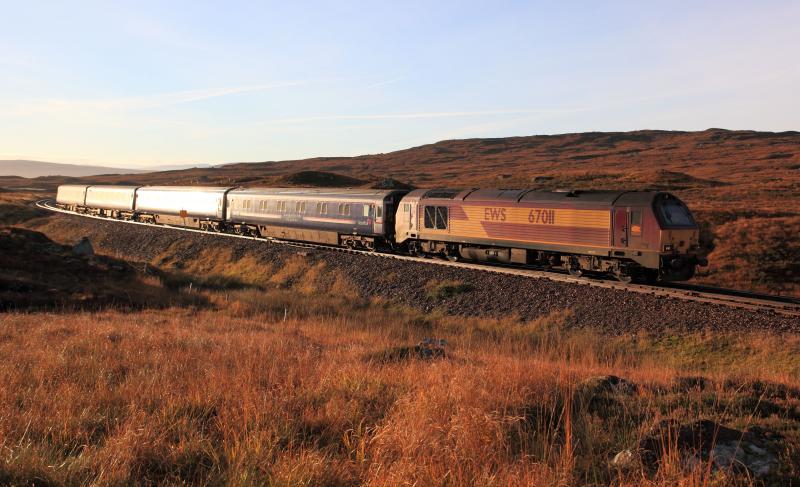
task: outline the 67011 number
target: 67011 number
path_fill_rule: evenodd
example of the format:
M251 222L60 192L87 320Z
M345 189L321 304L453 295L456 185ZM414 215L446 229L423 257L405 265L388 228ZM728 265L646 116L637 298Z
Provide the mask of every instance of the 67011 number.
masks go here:
M555 224L555 210L551 209L533 209L529 212L528 219L529 223L538 224L544 224L551 225Z

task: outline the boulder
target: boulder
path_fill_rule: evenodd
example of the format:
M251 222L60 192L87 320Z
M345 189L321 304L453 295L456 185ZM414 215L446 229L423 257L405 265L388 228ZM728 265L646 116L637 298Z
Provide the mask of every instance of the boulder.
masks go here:
M94 252L93 247L89 238L87 237L82 237L80 241L73 246L72 252L76 255L83 257L90 257L94 256Z
M590 413L600 415L605 418L617 415L623 408L617 396L634 394L638 389L636 385L622 378L612 375L590 377L580 382L576 388L573 401L576 406Z
M744 431L729 428L709 420L700 420L685 424L681 424L674 420L664 420L657 425L639 442L637 452L644 466L652 472L657 471L661 460L667 456L669 452L677 452L686 469L691 469L701 463L711 463L712 470L740 473L748 473L757 477L764 477L773 472L779 464L774 439L778 436L755 427Z

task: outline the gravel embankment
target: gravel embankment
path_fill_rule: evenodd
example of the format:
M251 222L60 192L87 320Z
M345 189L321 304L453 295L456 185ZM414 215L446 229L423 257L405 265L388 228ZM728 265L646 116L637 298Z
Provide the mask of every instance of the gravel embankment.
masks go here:
M767 330L782 332L800 332L800 320L764 311L752 311L655 296L633 292L447 267L331 251L302 249L311 265L323 260L327 267L342 271L364 296L381 296L426 310L440 308L449 313L473 316L507 316L513 313L523 319L531 319L565 308L574 310L568 325L576 327L593 327L612 334L633 332ZM183 232L175 230L101 221L69 216L56 216L46 225L60 235L89 236L99 252L113 252L132 260L149 262L173 244L179 259L190 259L205 248L230 248L235 258L250 254L263 263L277 264L301 251L297 248L271 243ZM467 284L468 290L448 298L437 300L430 298L424 285L433 280L452 280Z

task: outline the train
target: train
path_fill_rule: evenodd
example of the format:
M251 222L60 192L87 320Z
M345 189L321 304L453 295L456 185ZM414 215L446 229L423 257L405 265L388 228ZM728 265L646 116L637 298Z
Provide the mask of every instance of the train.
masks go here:
M698 266L708 265L701 251L699 227L685 203L670 193L658 191L618 191L580 190L548 191L525 189L448 189L444 188L405 190L393 189L265 188L179 186L60 185L55 202L62 209L109 218L238 234L367 250L460 260L564 270L575 276L588 274L612 276L620 281L682 281L692 279Z

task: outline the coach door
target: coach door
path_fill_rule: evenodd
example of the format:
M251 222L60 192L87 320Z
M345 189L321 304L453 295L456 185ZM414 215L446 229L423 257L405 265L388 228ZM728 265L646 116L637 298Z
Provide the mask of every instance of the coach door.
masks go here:
M614 208L614 238L613 247L627 247L629 244L629 233L628 208Z

